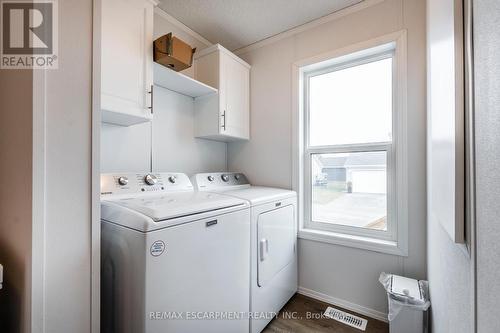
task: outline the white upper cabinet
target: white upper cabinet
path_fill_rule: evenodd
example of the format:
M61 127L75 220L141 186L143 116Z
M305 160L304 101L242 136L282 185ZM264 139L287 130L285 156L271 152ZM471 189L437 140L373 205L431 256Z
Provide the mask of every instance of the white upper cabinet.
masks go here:
M153 10L156 3L148 0L106 0L102 2L101 75L101 101L102 121L119 125L127 126L152 120L152 110L153 58L152 54L153 42Z
M195 121L195 133L197 137L205 138L222 141L229 141L241 139L249 140L249 93L250 65L218 44L216 44L195 55L195 78L200 81L219 90L219 94L195 98L195 105L196 114Z

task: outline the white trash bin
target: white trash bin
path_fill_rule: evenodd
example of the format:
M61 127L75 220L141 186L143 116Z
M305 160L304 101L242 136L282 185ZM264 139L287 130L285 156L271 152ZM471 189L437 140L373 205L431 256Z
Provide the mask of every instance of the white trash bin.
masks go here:
M391 274L387 274L383 272L380 276L379 281L383 285L387 292L388 298L389 311L388 316L390 333L423 333L427 332L427 310L431 304L428 298L428 281L421 281Z

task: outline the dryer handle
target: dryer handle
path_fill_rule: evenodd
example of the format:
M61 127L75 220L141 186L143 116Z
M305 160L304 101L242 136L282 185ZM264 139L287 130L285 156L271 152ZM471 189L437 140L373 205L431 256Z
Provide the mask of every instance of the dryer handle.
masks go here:
M264 261L267 257L269 252L269 243L267 239L263 238L264 239L261 239L259 243L260 245L260 261Z

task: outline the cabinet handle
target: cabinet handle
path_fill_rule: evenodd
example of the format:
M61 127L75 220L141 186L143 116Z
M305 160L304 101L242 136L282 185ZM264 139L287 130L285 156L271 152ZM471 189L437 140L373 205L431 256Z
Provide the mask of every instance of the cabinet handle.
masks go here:
M222 115L221 117L223 118L223 122L222 126L221 126L224 131L226 130L226 110L224 110Z
M150 109L152 115L153 113L153 85L151 85L151 87L150 91L148 91L149 96L150 94L150 106L147 108Z

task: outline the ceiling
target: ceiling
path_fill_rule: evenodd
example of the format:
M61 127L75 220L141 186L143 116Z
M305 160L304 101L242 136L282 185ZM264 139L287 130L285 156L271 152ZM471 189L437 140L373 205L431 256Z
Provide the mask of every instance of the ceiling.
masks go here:
M238 49L334 12L362 1L363 0L160 0L159 7L213 43L219 43L231 50Z

